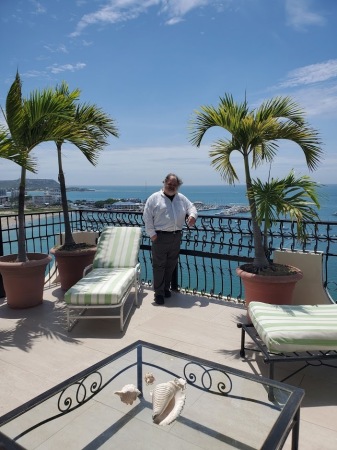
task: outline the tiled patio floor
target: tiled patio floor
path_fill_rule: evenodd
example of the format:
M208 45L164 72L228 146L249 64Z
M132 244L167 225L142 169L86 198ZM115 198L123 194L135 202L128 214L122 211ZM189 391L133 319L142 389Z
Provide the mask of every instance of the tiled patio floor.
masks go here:
M94 320L82 321L69 333L67 332L64 305L62 299L63 294L58 286L53 286L45 291L44 301L42 305L28 310L9 310L4 299L0 300L0 416L127 345L139 339L233 367L252 373L267 375L267 368L259 355L249 353L247 361L239 357L240 331L236 324L245 318L245 310L242 306L200 297L174 293L163 307L153 304L153 291L144 290L140 303L140 307L134 310L124 332L120 333L118 320ZM300 449L307 450L315 450L320 449L333 450L337 449L337 369L322 366L309 368L288 380L288 383L304 388L306 393L301 410ZM277 379L283 378L290 367L284 364L280 367L276 366ZM289 438L284 448L290 449ZM243 426L246 418L242 417Z

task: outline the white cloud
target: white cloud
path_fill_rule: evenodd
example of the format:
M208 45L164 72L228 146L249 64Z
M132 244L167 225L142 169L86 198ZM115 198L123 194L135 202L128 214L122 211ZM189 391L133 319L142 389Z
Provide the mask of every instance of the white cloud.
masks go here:
M211 168L207 148L196 148L189 145L185 145L174 147L131 147L121 148L116 141L100 153L97 166L92 166L80 152L77 148L66 143L62 147L63 166L67 185L99 184L104 185L125 185L130 184L141 185L145 182L154 185L160 184L165 174L171 172L179 174L186 184L218 184L222 183L220 175ZM32 155L37 159L38 171L36 175L29 173L27 177L48 178L57 180L57 157L55 145L51 143L44 143L33 150ZM20 168L12 162L1 159L0 163L1 171L6 174L6 179L17 179L20 174Z
M311 0L286 0L286 5L285 5L287 17L287 23L296 29L301 30L305 29L306 26L318 25L320 26L325 24L325 18L321 15L315 12L309 11Z
M67 143L63 145L62 152L63 166L67 185L82 185L86 184L99 185L148 185L160 185L165 174L169 172L177 173L184 181L184 185L218 185L224 183L219 174L210 164L209 151L210 145L203 145L199 148L188 145L165 147L129 147L121 148L115 140L110 147L101 152L97 166L92 166L80 152L79 150ZM280 144L278 154L272 166L272 177L281 177L288 173L290 166L299 174L309 174L303 153L295 144L288 144L284 142ZM32 155L37 159L38 169L36 174L28 173L28 178L47 178L57 180L57 157L54 143L46 143L33 150ZM324 183L335 183L335 169L337 162L335 156L326 154L325 162L315 172L310 174L315 180ZM20 175L20 167L14 163L1 159L0 164L2 173L6 174L6 179L17 179ZM237 152L233 157L232 162L236 169L240 180L239 184L244 184L244 170L241 156ZM268 177L269 165L262 165L254 174L254 178L259 177L264 180Z
M67 54L68 52L68 51L65 45L62 44L55 48L52 48L52 47L48 45L44 45L44 48L50 52L53 53L63 53Z
M183 16L192 10L198 7L205 6L211 3L209 0L172 0L169 2L160 2L163 3L162 11L167 13L170 16L179 17Z
M183 19L179 17L175 17L171 19L170 19L165 23L168 25L177 25L175 24L179 23L183 21Z
M45 71L31 70L26 72L25 71L22 75L22 78L36 78L47 75Z
M84 69L86 66L86 64L84 63L69 64L59 65L55 63L51 66L48 67L48 71L49 69L51 73L56 74L67 71L73 72Z
M76 30L70 35L73 37L80 35L85 28L90 25L101 25L117 23L135 19L150 7L160 4L162 0L111 0L104 6L94 12L83 16L77 25Z
M93 42L92 41L82 40L82 43L84 47L87 47L93 45Z
M272 91L277 95L289 95L295 99L304 109L308 116L318 116L322 115L335 117L337 114L337 59L310 65L294 69L287 74L284 81L279 84L267 90Z
M211 0L130 0L109 0L108 3L96 11L92 13L84 15L78 23L75 30L71 35L73 37L79 36L88 25L103 25L129 21L135 19L145 12L150 8L158 6L160 14L167 16L166 25L173 25L182 21L185 15L194 9L208 5L218 7L218 3Z
M146 183L150 185L160 185L164 175L169 172L177 173L184 181L185 185L212 185L223 184L220 174L210 165L209 146L204 144L199 148L188 145L165 147L130 147L122 148L114 141L110 147L101 152L97 166L92 166L75 147L65 144L62 151L63 165L67 185L81 185L85 184L102 185L142 185ZM298 174L308 174L303 153L299 148L292 144L281 143L278 155L272 167L272 176L280 177L289 172L289 161ZM38 164L38 171L36 175L29 173L27 177L48 178L57 180L57 157L54 143L46 143L36 148L32 153ZM332 156L324 161L324 168L320 166L318 171L311 174L317 181L328 183L335 183L335 174L332 169L327 179L324 175L326 166L330 164L336 168L336 159ZM15 179L19 177L20 169L17 165L9 161L1 160L1 169L8 179ZM232 161L238 173L240 184L244 184L244 169L241 155L237 154L233 155ZM264 165L254 172L254 176L265 180L268 175L269 165Z
M326 81L333 78L337 78L337 59L335 59L320 63L314 64L298 68L288 73L286 80L282 84L281 82L281 87L293 87L301 85L306 85Z
M33 14L42 14L46 13L46 8L39 2L35 0L31 0L31 2L35 7L35 12L34 10Z
M21 74L22 78L22 79L27 78L48 78L50 74L57 74L65 72L73 72L84 69L87 65L84 63L78 62L80 63L73 64L69 64L59 65L56 63L52 64L52 65L47 67L46 70L30 70Z
M299 104L303 107L305 111L308 116L319 116L337 117L337 83L336 85L331 86L303 89L298 90L293 96Z

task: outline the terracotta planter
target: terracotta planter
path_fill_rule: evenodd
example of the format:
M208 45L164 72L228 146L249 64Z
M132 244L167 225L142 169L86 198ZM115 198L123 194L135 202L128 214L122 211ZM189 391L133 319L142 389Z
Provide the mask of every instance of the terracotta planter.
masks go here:
M85 249L75 250L71 251L59 250L55 247L50 250L50 252L55 258L58 268L59 276L60 280L61 288L66 291L80 280L83 276L83 271L88 265L92 264L96 251L97 247L93 247Z
M43 299L43 293L46 267L51 260L51 256L46 254L38 253L28 253L27 256L29 260L25 262L16 262L17 255L13 254L0 257L0 270L2 277L7 299L7 304L10 308L17 309L28 308L36 306L42 303Z
M255 274L245 271L240 267L236 268L236 273L241 279L244 286L246 307L252 301L259 301L272 304L292 304L292 296L296 283L304 276L301 270L292 266L288 266L294 270L295 274L280 276L268 276Z

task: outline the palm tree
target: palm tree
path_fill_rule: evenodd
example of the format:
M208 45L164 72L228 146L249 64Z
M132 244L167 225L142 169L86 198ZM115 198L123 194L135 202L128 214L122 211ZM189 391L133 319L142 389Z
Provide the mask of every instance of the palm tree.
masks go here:
M64 81L60 87L56 87L56 93L59 97L68 102L72 110L72 125L77 132L75 141L72 137L67 140L75 145L84 155L91 164L96 165L99 152L108 144L107 140L108 134L118 137L118 131L114 124L113 120L97 106L88 104L76 105L76 101L79 99L80 91L77 89L71 92ZM63 250L74 248L75 244L72 234L70 222L65 179L62 162L62 146L66 139L60 139L55 141L57 150L58 164L59 171L58 178L60 185L62 208L64 217L65 231L65 236Z
M34 169L34 161L30 157L30 152L43 142L70 139L77 141L78 137L71 123L73 108L66 99L56 95L54 90L50 89L32 92L27 100L22 97L22 88L20 76L17 72L14 82L10 88L6 100L6 110L2 110L7 126L2 131L2 137L0 143L0 155L14 155L13 160L21 165L21 172L18 203L18 221L19 225L18 236L18 251L17 262L27 262L25 235L25 216L24 212L25 204L26 171Z
M315 208L320 209L317 190L321 186L305 175L297 178L292 170L289 174L282 179L276 178L263 182L259 179L253 180L252 186L247 196L253 196L256 206L257 217L256 217L258 225L262 228L262 237L265 256L269 254L268 243L268 232L273 224L281 216L288 216L292 221L296 222L297 228L297 238L305 240L305 225L304 221L310 221L319 217Z
M253 265L256 271L260 271L269 266L268 258L264 250L262 235L259 225L259 217L256 191L252 190L254 182L251 175L251 169L256 168L265 162L272 162L278 150L280 140L287 140L295 143L302 149L309 170L314 170L317 166L322 155L321 144L318 132L309 126L305 120L303 111L290 97L278 97L265 101L257 109L249 109L246 99L241 103L236 103L231 95L227 94L220 100L218 107L208 106L203 106L196 112L191 122L191 132L190 143L199 147L207 130L213 127L221 127L232 136L228 139L220 139L213 144L209 154L212 159L211 163L227 183L232 184L240 180L230 159L235 151L240 153L243 159L246 189L252 220L255 253Z

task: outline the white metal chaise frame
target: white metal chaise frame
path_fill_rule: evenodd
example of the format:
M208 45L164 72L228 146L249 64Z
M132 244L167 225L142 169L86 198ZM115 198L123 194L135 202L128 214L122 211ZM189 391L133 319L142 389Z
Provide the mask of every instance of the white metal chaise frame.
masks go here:
M65 293L64 299L66 303L68 331L71 331L79 319L120 319L120 329L123 333L125 324L134 306L138 306L138 294L141 288L140 275L140 265L138 258L142 231L140 227L105 227L102 232L98 241L97 248L93 263L84 269L83 278L80 280ZM108 309L117 310L118 314L97 315L93 311ZM133 287L135 291L134 300L125 312L125 304ZM94 314L84 314L91 309Z

